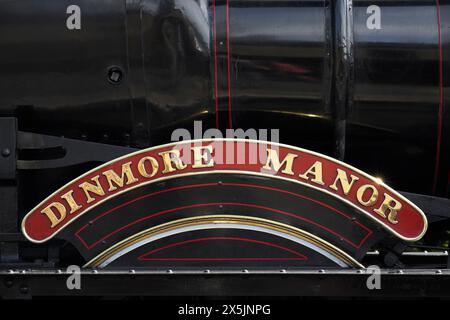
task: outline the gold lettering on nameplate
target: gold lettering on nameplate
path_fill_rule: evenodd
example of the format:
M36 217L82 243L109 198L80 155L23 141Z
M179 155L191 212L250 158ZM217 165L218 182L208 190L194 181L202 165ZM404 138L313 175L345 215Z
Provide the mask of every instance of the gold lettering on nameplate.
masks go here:
M322 164L320 161L316 161L304 174L300 174L299 177L306 180L309 180L309 176L312 175L311 183L312 182L313 182L320 185L324 185L322 170Z
M214 166L214 162L212 154L213 152L213 147L214 146L211 145L207 146L196 146L191 148L194 155L194 163L192 166L193 169L212 167Z
M113 164L108 166L103 171L97 170L98 174L78 184L78 189L68 190L57 199L51 202L38 212L45 215L53 228L64 222L70 216L89 207L90 203L103 199L132 185L138 185L146 180L158 176L159 177L186 169L201 169L214 168L216 164L214 157L216 155L213 144L208 145L191 145L190 150L193 157L192 163L184 163L179 150L173 149L157 153L158 156L149 156L147 152L134 158L118 167ZM364 181L364 176L359 174L354 170L345 171L345 166L338 168L332 166L324 161L331 161L317 156L313 159L310 155L304 158L299 154L284 152L282 158L277 150L266 148L267 157L261 165L255 170L268 171L275 175L287 175L301 183L332 192L368 212L372 210L374 216L385 220L389 223L394 225L398 223L399 213L402 208L402 203L393 196L385 192L385 189L374 181L372 185ZM234 164L231 168L234 171L239 171L239 167ZM379 195L385 196L382 200Z
M79 185L79 186L84 192L86 196L88 204L96 200L95 199L90 195L93 194L100 196L104 196L105 194L104 190L99 181L99 176L97 175L90 180L96 183L95 184L95 185L88 182L85 182Z
M133 175L131 168L131 162L129 162L122 165L122 171L120 176L115 172L112 170L108 170L102 173L106 177L109 187L109 191L113 191L117 190L118 186L121 189L124 185L125 176L127 180L125 185L130 185L138 181Z
M382 217L385 218L387 217L389 222L393 224L397 224L398 223L397 216L402 207L402 204L398 201L388 194L384 193L384 200L379 208L375 210L374 211Z
M159 167L158 161L155 158L148 156L140 159L138 163L138 170L139 174L145 178L151 178L157 174ZM146 165L147 161L150 165L152 170L150 174L147 170Z
M70 209L70 214L72 214L82 208L75 200L73 197L73 190L71 190L60 197L65 200L66 200L71 210Z
M276 151L271 149L267 149L267 159L265 164L263 167L263 169L271 171L279 172L282 167L284 166L284 168L281 172L285 174L292 175L294 175L293 169L293 165L294 161L298 156L289 152L281 162L279 156Z
M367 185L363 185L358 189L357 194L357 199L360 204L367 207L371 206L375 204L378 198L378 190L372 185L365 184ZM369 195L367 198L367 194ZM368 192L366 191L369 190Z
M51 228L54 228L63 221L66 217L66 208L61 203L57 202L53 202L41 211L42 213L46 215L51 223Z
M341 187L344 194L344 195L348 195L355 182L359 180L359 178L353 175L350 175L351 179L351 181L349 182L347 173L343 170L339 169L337 169L337 174L333 184L329 186L331 187L330 188L336 191L340 190L339 189L337 185L339 181L339 183Z
M170 173L171 173L177 170L182 170L186 168L187 166L188 165L184 164L181 158L181 154L179 150L170 150L163 152L159 153L159 154L162 158L164 165L164 169L162 172L163 174ZM173 167L173 163L175 165L176 169Z

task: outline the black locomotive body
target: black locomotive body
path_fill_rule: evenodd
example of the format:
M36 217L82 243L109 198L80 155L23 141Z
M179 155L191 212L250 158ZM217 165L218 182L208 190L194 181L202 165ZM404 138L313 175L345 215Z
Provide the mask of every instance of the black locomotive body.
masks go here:
M215 128L226 134L226 129L279 129L280 142L315 151L345 162L382 179L423 209L431 225L424 239L415 245L398 242L384 244L386 253L366 255L365 261L392 267L449 268L448 256L450 211L450 127L449 88L450 2L445 0L45 0L0 1L0 147L2 151L0 174L0 264L6 268L64 266L81 259L74 248L56 239L43 246L28 243L19 232L19 225L25 214L52 192L95 166L134 151L170 142L173 131L179 127L194 131L194 121L201 121L204 129ZM401 255L406 248L416 254Z

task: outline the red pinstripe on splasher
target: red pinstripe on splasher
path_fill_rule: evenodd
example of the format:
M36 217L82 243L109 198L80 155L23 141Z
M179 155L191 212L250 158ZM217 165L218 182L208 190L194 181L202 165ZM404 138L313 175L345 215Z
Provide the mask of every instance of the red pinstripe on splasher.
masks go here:
M146 259L143 261L289 261L298 260L303 261L308 259L300 258L153 258L151 259Z
M248 261L259 261L282 260L309 260L306 256L288 248L269 242L252 239L236 237L208 237L204 238L200 238L182 241L178 242L155 249L142 255L138 257L138 260L143 261ZM260 244L276 248L290 253L298 257L296 258L148 258L148 256L161 251L174 247L190 243L194 243L204 241L210 241L212 240L229 240L246 242Z
M112 213L118 209L123 208L131 204L150 197L161 194L174 191L179 190L203 187L208 187L217 185L217 183L204 183L206 184L201 184L180 186L159 191L144 195L124 203L109 210L101 214L90 221L91 222L95 222L103 217ZM334 212L347 218L348 219L352 218L336 209L335 208L317 200L298 194L285 190L271 187L247 184L235 183L226 183L223 185L230 186L236 186L254 188L258 188L278 192L292 195L318 204L329 209ZM106 238L103 238L91 245L87 244L80 234L84 230L90 225L86 224L79 229L79 230L75 232L75 236L79 239L88 250L92 249L94 247L103 240ZM367 231L367 235L363 238L357 246L357 248L361 247L373 233L373 231L361 223L357 221L353 222L362 228Z
M256 188L273 191L288 194L320 205L350 220L354 220L349 216L340 211L333 207L315 199L298 194L289 191L271 187L247 184L239 183L223 183L224 186L239 186L243 187ZM368 232L368 236L369 236L373 233L372 230L367 227L358 221L354 221L355 225L356 224Z
M443 59L442 36L442 25L440 5L440 0L437 0L436 3L437 7L438 27L438 34L439 56L439 110L438 131L435 168L433 188L433 193L437 192L436 191L439 172L440 163L441 147L442 136L443 116L443 105L444 101L443 96Z
M214 81L215 101L216 123L216 128L219 129L219 100L218 79L218 68L217 47L217 33L216 12L216 0L213 0L213 34L214 62Z
M185 189L195 188L202 187L215 186L218 184L216 183L207 183L203 184L189 185L184 186L180 186L162 190L158 191L148 194L144 195L129 201L121 204L99 215L90 221L91 222L95 222L105 216L117 210L118 209L125 207L131 204L150 197L161 194L174 191ZM82 231L86 228L87 228L89 224L86 224L79 230L76 232L78 233Z
M115 230L104 236L92 244L88 245L79 234L80 230L75 234L87 249L90 250L106 239L119 232L139 223L153 218L159 216L182 210L212 206L234 206L247 207L265 210L283 215L288 216L304 221L330 233L338 237L353 247L359 249L371 234L366 235L366 237L357 244L346 238L337 232L318 223L308 219L289 212L254 204L227 202L214 202L212 203L202 203L189 205L168 209L151 214L129 223Z
M229 128L232 129L233 128L232 115L232 108L231 87L231 63L230 42L230 25L229 4L229 0L226 0L226 31L227 53L227 71L228 93L228 110L229 124Z

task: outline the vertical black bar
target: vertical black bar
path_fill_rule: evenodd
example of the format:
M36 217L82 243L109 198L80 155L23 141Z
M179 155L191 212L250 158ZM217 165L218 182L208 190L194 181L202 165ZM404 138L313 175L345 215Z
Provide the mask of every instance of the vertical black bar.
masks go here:
M16 133L17 129L16 118L0 118L0 180L16 180Z
M437 195L442 196L450 197L450 114L450 110L448 102L450 99L450 92L449 88L450 84L450 74L446 71L450 70L450 0L439 0L438 4L439 4L438 10L440 10L440 24L441 32L440 51L442 77L441 81L442 107L441 113L442 121L442 131L440 168L437 183Z
M146 91L147 81L145 74L144 53L144 49L142 23L142 5L141 0L126 0L125 20L126 36L126 52L128 64L127 66L128 70L129 86L130 94L132 98L131 102L132 132L132 140L137 147L145 147L151 145L149 132L150 124L147 101L146 97L147 95Z
M340 160L345 160L346 130L347 125L346 123L347 113L350 108L352 103L353 73L354 67L353 44L353 0L337 0L335 3L335 18L334 16L335 28L334 50L335 56L335 109L335 157Z
M5 234L18 233L18 214L17 189L16 156L17 122L15 118L0 118L0 205L0 235ZM18 258L18 247L17 243L11 243L5 242L0 244L0 262L16 261Z

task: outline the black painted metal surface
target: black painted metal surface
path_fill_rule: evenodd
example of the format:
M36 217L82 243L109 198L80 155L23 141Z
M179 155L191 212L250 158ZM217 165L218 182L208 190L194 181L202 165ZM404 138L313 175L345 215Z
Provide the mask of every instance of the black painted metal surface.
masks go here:
M448 99L448 57L450 10L447 0L412 1L320 0L297 1L293 0L139 0L116 1L110 0L45 0L39 1L4 1L0 5L0 63L2 74L0 81L0 116L17 115L21 130L141 147L168 142L173 129L181 127L192 129L193 120L204 120L203 128L281 128L281 141L325 153L347 161L373 174L383 176L393 187L413 192L444 195L448 192L449 155L448 114L445 104ZM67 9L72 4L81 8L81 30L70 30L66 27ZM373 4L380 10L379 26L372 20L377 11Z
M396 189L422 194L448 197L450 184L450 134L449 89L450 0L94 0L11 0L0 3L0 142L13 146L0 149L0 266L11 268L36 268L62 266L83 261L74 248L56 240L42 247L29 243L18 233L18 222L25 212L61 185L97 164L133 150L168 142L174 128L192 129L194 120L203 120L203 128L280 128L281 142L321 152L345 161L382 178ZM242 275L142 275L128 277L128 271L121 274L85 274L87 290L79 293L66 291L64 274L57 276L53 270L47 274L0 274L0 295L14 297L37 295L124 295L227 295L343 295L378 296L365 288L366 275L348 274L303 274L282 276L275 274L251 275L244 280ZM448 274L430 270L413 274L386 274L383 295L448 296ZM448 238L448 204L442 199L408 194L426 211L432 224L423 244L443 244ZM372 257L374 263L392 267L447 267L450 260L437 262L420 258L412 264L396 250L395 242L383 257ZM81 10L81 29L69 30L66 25L67 7L77 4ZM16 177L15 127L10 125L17 120L20 131ZM380 25L372 19L380 9ZM111 285L122 289L116 293L111 291ZM34 136L23 131L41 134Z
M273 270L262 271L257 273L242 274L238 272L226 274L216 273L178 273L173 274L123 271L119 272L102 272L94 273L90 271L81 273L81 290L69 290L66 284L69 274L62 271L52 270L37 272L21 272L17 270L12 273L0 272L0 296L7 298L27 298L43 296L157 296L195 297L206 296L254 296L315 297L319 296L357 298L372 298L385 299L389 297L406 298L430 298L435 297L448 298L450 277L445 271L439 274L434 270L429 270L406 272L401 274L394 270L385 270L381 275L381 290L369 290L367 286L367 280L371 273L357 273L356 271L342 272L331 270L320 272L309 270L297 273L283 273Z

